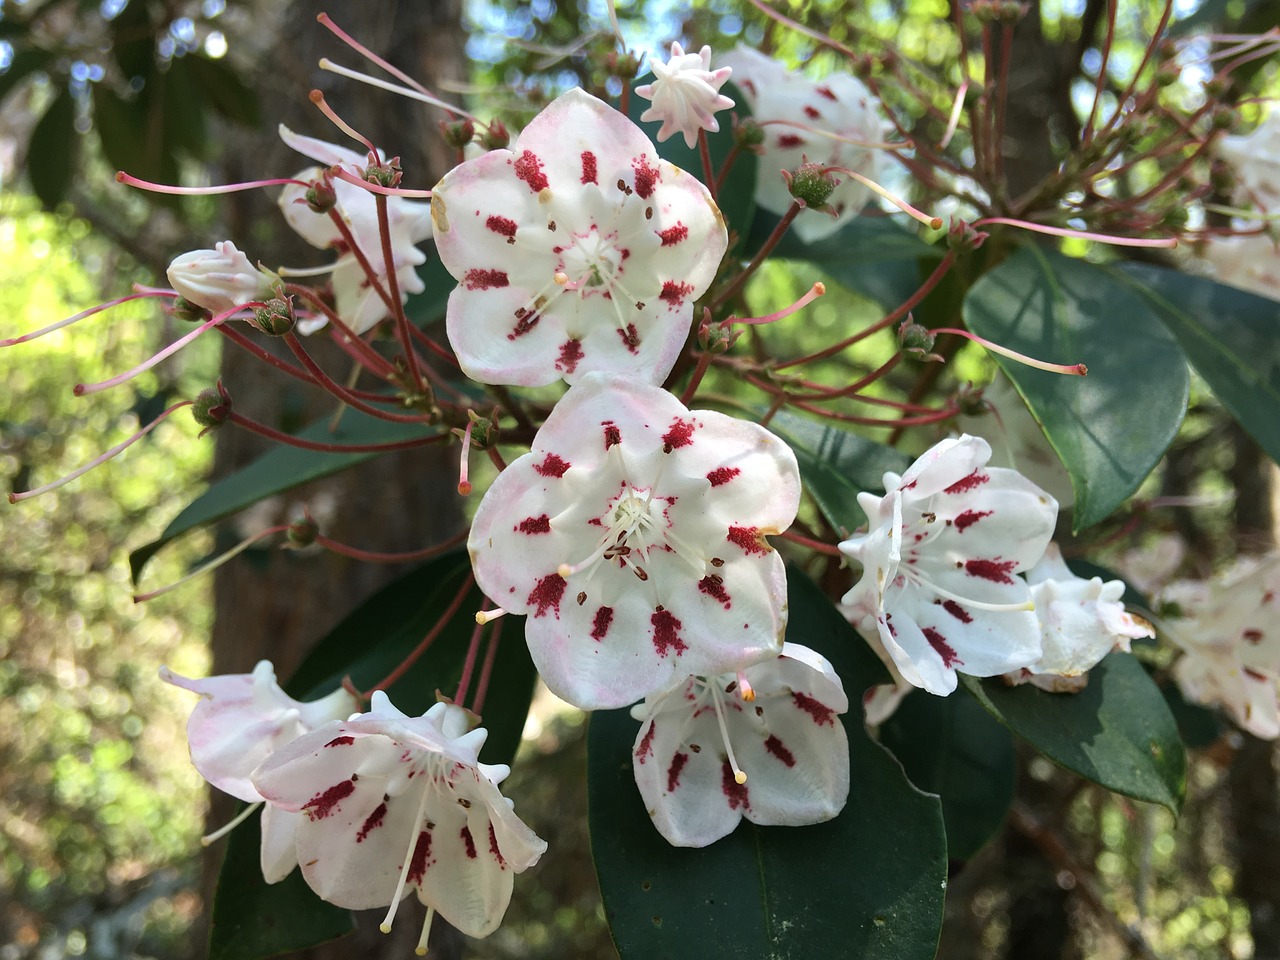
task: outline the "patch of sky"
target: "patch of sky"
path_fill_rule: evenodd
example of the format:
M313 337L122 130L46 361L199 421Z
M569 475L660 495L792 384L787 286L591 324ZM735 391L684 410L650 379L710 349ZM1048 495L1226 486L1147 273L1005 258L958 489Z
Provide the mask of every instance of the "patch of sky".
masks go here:
M196 40L195 24L189 17L180 17L172 22L169 27L170 34L183 45L189 47L195 44Z

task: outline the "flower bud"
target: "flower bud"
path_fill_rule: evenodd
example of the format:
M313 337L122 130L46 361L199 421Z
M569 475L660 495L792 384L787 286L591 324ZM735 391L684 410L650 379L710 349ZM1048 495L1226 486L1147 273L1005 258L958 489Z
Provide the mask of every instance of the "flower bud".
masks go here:
M209 388L202 391L193 402L191 407L193 419L203 428L201 436L225 423L230 418L231 406L231 398L219 384L218 388Z
M711 353L726 353L741 336L742 330L731 323L726 321L715 323L704 321L699 328L698 336L700 348Z
M398 186L402 177L402 172L399 157L394 157L384 163L370 165L365 169L364 178L367 182L384 187L391 188Z
M822 210L826 208L831 195L839 184L836 178L823 166L811 163L803 163L793 171L783 171L783 176L786 181L791 195L809 209Z
M900 327L898 333L903 353L912 358L922 362L936 361L941 363L943 358L939 355L932 352L937 337L927 328L914 322L909 316Z
M510 133L500 119L492 119L488 126L480 136L479 143L487 150L503 149L507 147L510 141Z
M947 245L958 253L966 253L976 250L981 247L989 235L973 226L965 220L953 219L951 226L947 233Z
M952 399L955 407L961 416L974 417L991 415L992 409L984 397L983 390L974 388L972 384L964 384L954 395Z
M439 126L442 135L446 143L454 149L460 150L467 146L473 139L475 135L475 127L471 120L465 117L456 120L448 121L440 121Z
M337 203L336 192L331 184L324 180L320 180L313 183L306 191L304 195L307 207L316 214L327 214Z
M270 278L251 263L246 256L229 241L223 241L216 244L214 249L201 249L182 254L171 263L167 271L169 282L184 299L216 313L228 312L245 303L259 299L269 292Z
M286 534L288 545L299 549L308 547L314 544L319 533L318 525L309 515L294 521L289 526Z
M736 143L742 148L757 153L762 151L765 140L765 130L758 122L750 118L735 121L734 132Z
M283 297L274 297L266 301L266 306L255 308L251 323L263 333L269 336L282 336L292 331L296 323L291 298Z

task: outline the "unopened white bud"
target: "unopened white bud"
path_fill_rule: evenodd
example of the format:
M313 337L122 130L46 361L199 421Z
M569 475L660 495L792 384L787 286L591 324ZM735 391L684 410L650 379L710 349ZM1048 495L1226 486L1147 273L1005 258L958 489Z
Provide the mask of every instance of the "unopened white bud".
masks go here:
M252 264L243 252L239 251L231 241L223 241L216 244L214 249L199 249L182 254L171 263L167 271L167 276L172 287L186 300L217 313L227 311L245 303L266 298L271 294L270 277Z

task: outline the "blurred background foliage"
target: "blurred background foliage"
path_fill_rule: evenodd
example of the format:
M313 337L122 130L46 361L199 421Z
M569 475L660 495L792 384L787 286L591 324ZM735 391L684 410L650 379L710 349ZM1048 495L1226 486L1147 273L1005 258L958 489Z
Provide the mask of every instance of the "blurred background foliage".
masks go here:
M53 493L4 510L0 559L0 960L194 956L202 906L197 861L206 795L187 762L183 730L190 698L158 683L158 664L195 676L209 668L210 583L196 582L141 606L132 604L125 552L151 539L191 496L211 465L212 447L181 414L116 461ZM257 102L288 5L281 0L3 0L0 23L0 336L14 336L156 279L173 254L217 240L218 204L140 196L111 182L116 168L163 182L204 183L209 162L235 147L238 131L274 124L272 105ZM1271 747L1210 731L1195 751L1183 817L1109 795L1033 757L1022 757L1018 804L1007 828L951 879L942 958L1040 958L1034 943L1058 942L1057 958L1257 958L1250 892L1240 890L1241 851L1270 837L1277 824L1251 821L1240 801L1240 757L1254 753L1275 773ZM177 335L172 322L146 303L129 305L2 354L6 402L0 412L0 471L15 492L44 483L78 466L217 377L217 344L199 343L122 390L76 400L70 387L118 373ZM496 936L465 948L467 955L489 958L607 957L611 952L586 845L582 716L543 705L533 716L510 789L554 852L517 885L512 911ZM1181 435L1151 486L1158 493L1206 498L1202 507L1145 516L1141 536L1125 514L1093 533L1115 562L1159 550L1161 534L1175 534L1188 546L1181 572L1205 576L1220 560L1272 543L1269 468L1201 388ZM464 11L471 76L454 91L517 125L541 102L574 83L614 95L622 86L604 65L614 45L603 0L469 0ZM784 4L788 13L862 52L890 43L926 68L943 100L959 74L947 0L806 0ZM636 49L654 49L676 37L741 41L826 70L836 61L803 37L777 30L748 5L728 0L639 0L618 5L622 30ZM1098 65L1097 0L1044 0L1033 6L1046 48L1078 64L1070 95L1091 95ZM880 307L834 287L786 333L788 352L828 343L833 329L878 316ZM1177 19L1243 33L1276 26L1276 4L1251 0L1177 0ZM1107 84L1122 86L1160 12L1157 0L1123 3ZM748 300L757 314L791 303L821 274L776 262L753 281ZM174 581L211 546L196 536L163 553L148 569L148 585ZM989 380L991 366L980 351L964 349L945 374L951 387ZM874 369L892 348L875 339L845 368L826 366L830 383ZM759 403L731 377L714 371L707 383L729 400ZM1247 97L1276 92L1274 62L1252 73ZM781 333L751 333L777 350ZM911 377L887 381L905 394Z

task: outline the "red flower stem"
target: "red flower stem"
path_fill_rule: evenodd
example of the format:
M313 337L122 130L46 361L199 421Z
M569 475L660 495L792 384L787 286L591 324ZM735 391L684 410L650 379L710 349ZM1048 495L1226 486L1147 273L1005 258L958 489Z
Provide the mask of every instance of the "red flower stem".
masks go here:
M391 299L391 310L400 343L405 355L407 368L419 392L430 392L422 376L417 355L413 347L412 336L409 329L411 325L403 308L391 240L387 197L381 194L374 194L376 204L383 258L385 263L387 282Z
M502 385L491 385L489 389L498 402L516 421L519 427L527 430L536 432L536 428L533 422L520 404L511 394L507 387Z
M728 302L740 292L750 278L781 240L792 222L803 208L803 203L794 199L791 205L760 249L744 269L712 303L709 308L713 311Z
M400 414L381 409L365 402L354 395L346 388L330 378L309 355L295 334L289 332L284 338L286 343L303 364L315 377L318 383L339 400L355 409L380 419L392 422L411 423L427 423L427 417L423 414Z
M828 556L839 556L843 555L837 546L818 541L788 530L778 535L783 539L796 543Z
M793 406L806 411L836 421L876 427L893 428L924 425L946 421L957 415L958 411L954 408L949 408L925 415L892 419L861 417L830 411L814 405L803 402L795 402Z
M698 138L698 144L702 165L704 182L711 196L712 202L718 205L716 176L713 166L705 129L699 129Z
M222 335L253 356L273 367L295 378L311 385L315 385L316 381L307 371L285 361L266 350L230 326L222 325L217 328Z
M885 328L891 326L908 313L924 299L943 278L954 263L955 259L955 250L949 250L938 265L917 291L905 302L889 314L867 328L838 343L809 355L784 362L775 366L774 370L781 370L827 358L841 352L848 347Z
M724 162L720 170L715 179L714 186L713 195L718 195L730 170L735 162L740 152L740 144L735 141L727 154Z
M410 324L410 332L415 337L430 351L456 368L460 366L454 353L441 345L416 325Z
M282 432L246 417L231 409L226 415L228 420L263 437L297 448L329 453L367 453L388 452L419 447L443 440L452 435L446 433L400 441L371 444L335 444L312 441Z
M334 209L329 210L329 216L339 231L343 239L346 250L354 256L364 272L370 284L383 301L389 311L393 310L392 302L389 294L379 278L377 273L372 267L365 253L358 245L349 227L341 215Z
M460 705L464 703L479 652L480 645L484 635L484 625L477 620L472 632L457 689L452 701ZM481 611L487 611L492 605L486 596L482 602Z
M469 570L457 594L441 617L414 650L410 652L402 662L378 683L360 696L366 701L373 692L385 689L401 678L430 647L457 613L462 604L467 597L474 582L473 574Z
M788 400L793 401L805 401L828 402L856 394L871 384L881 379L896 367L902 358L902 352L895 352L893 356L880 367L862 378L845 387L830 389L820 389L810 394L788 394Z
M394 367L351 329L311 288L290 284L286 286L287 292L297 295L308 302L312 307L325 315L332 327L331 334L333 341L356 362L372 373L389 381L394 380L396 372Z
M1124 114L1123 106L1133 95L1137 84L1162 40L1163 35L1173 12L1173 0L1166 0L1158 26L1152 33L1144 51L1143 57L1138 67L1133 73L1124 91L1116 101L1116 108L1098 133L1099 137L1108 134ZM1135 105L1135 112L1141 111L1141 105Z
M856 59L856 55L852 49L827 36L800 23L775 10L761 0L749 0L753 5L768 17L795 32L806 36L852 60Z
M320 534L316 535L315 542L333 553L372 563L396 563L427 559L465 542L469 531L464 531L441 543L415 551L399 552L385 552L369 551L343 544Z
M489 644L482 667L471 709L477 716L481 716L487 694L498 647L505 622L505 618L500 618L495 622L490 632Z
M506 469L507 465L505 461L496 447L491 446L487 450L489 458L500 472Z
M680 396L680 402L686 406L691 402L713 359L713 354L709 351L704 351L699 354L697 364L685 389Z

